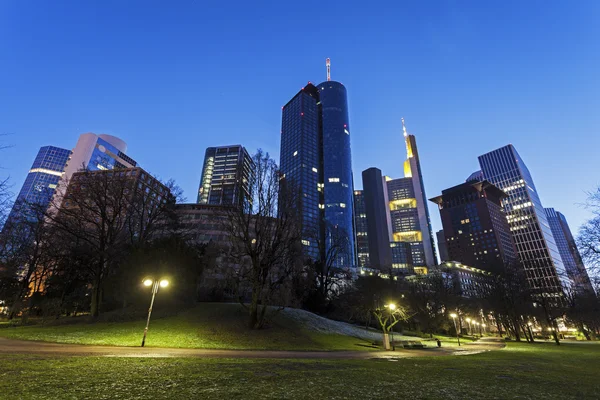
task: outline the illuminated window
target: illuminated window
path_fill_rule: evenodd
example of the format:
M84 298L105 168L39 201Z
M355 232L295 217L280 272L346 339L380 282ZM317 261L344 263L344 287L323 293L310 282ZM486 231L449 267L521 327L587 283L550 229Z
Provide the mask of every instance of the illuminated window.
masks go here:
M309 246L310 244L311 243L307 240L302 240L302 244L306 246Z
M343 208L347 207L346 206L346 204L344 203L340 203L340 207Z
M338 182L341 180L338 178L329 178L328 181L331 183Z
M298 151L295 151L293 154L293 156L296 156L298 153Z
M318 172L317 168L313 167L312 170L313 172L317 173Z

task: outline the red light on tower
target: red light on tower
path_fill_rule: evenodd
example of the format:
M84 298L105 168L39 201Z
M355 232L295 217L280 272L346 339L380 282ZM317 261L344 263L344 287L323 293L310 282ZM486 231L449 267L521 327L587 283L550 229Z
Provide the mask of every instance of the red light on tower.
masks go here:
M301 116L305 115L303 114L305 113L301 112Z

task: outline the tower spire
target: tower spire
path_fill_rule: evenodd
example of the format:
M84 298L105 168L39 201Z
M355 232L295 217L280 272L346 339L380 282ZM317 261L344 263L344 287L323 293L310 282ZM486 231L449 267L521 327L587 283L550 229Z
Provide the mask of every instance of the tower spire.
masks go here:
M327 81L329 81L331 80L330 73L330 64L331 66L330 58L327 58L326 60L327 76Z
M408 136L405 124L405 121L403 117L401 119L402 123L403 133L404 137L407 137Z

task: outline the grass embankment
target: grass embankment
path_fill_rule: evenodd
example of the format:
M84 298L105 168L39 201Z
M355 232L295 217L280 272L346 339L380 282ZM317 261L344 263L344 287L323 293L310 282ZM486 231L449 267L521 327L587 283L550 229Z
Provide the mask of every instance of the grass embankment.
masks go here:
M192 348L219 349L260 350L357 350L369 349L370 342L354 337L337 333L326 333L317 329L306 321L291 318L284 313L276 314L266 329L252 331L247 328L247 314L243 308L237 304L203 303L191 309L186 310L175 316L152 319L146 343L148 347ZM77 323L67 319L58 325L42 326L29 326L0 329L0 336L15 339L34 340L60 343L125 346L140 346L146 320L142 318L127 322L106 322L86 323L87 318L80 318ZM312 314L305 313L305 318L312 319L320 318Z
M385 360L248 360L178 358L43 357L5 354L0 359L0 397L20 399L82 399L95 398L110 399L133 398L156 399L221 399L225 398L256 399L354 399L377 398L446 399L503 399L516 398L539 399L596 399L600 391L600 345L596 343L566 343L562 345L509 343L506 349L475 355Z

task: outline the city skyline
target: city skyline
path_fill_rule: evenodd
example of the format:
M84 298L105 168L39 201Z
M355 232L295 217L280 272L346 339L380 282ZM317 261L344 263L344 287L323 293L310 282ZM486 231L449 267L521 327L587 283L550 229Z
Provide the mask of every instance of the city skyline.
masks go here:
M153 31L143 38L131 32L162 19L154 13L144 22L117 19L109 33L96 28L110 17L105 10L98 9L98 21L81 27L82 36L95 43L96 54L82 48L81 38L66 35L77 19L91 10L83 4L65 12L60 7L31 9L25 5L7 5L2 32L17 38L3 50L15 56L5 64L12 77L2 98L0 133L12 134L2 138L4 144L15 146L3 152L2 170L11 177L14 193L22 183L38 148L49 145L72 149L79 134L89 132L113 134L128 142L131 156L149 171L163 178L174 178L182 187L190 203L194 200L200 178L202 161L197 150L229 143L242 143L251 153L260 146L279 160L280 106L311 77L325 79L324 58L332 57L334 76L348 87L354 150L353 169L356 189L362 188L356 177L365 169L374 166L393 176L401 176L402 166L391 147L403 145L396 134L402 116L419 135L426 193L438 193L477 168L476 156L512 142L527 161L543 201L561 210L568 217L574 232L591 214L580 206L600 182L594 174L594 150L600 140L594 130L600 121L592 110L597 109L597 84L590 80L597 68L591 24L574 22L593 17L597 5L590 3L576 7L547 10L533 23L518 20L529 8L520 6L516 16L505 15L483 5L449 19L415 6L390 10L378 26L365 17L365 31L324 38L320 50L300 57L296 49L282 47L283 39L274 38L257 47L252 41L265 35L253 28L243 47L228 40L220 47L203 43L202 58L178 47L179 53L160 47L152 54L147 43L159 37ZM177 6L171 12L182 18L181 27L166 37L172 40L182 38L186 28L199 35L194 26L198 8ZM48 48L25 54L14 49L42 32L50 32ZM368 9L361 13L346 7L340 13L349 20L331 23L337 28L370 15ZM103 62L65 64L65 57L55 57L51 51L64 55L98 59ZM391 23L399 13L414 36L406 37ZM458 154L451 168L443 168L439 161L448 150ZM511 32L502 30L505 40L499 41L496 33L509 19L513 20ZM278 13L287 16L273 22L278 26L296 21L281 8ZM278 82L259 92L251 89L260 81ZM547 29L559 15L563 29L560 33ZM207 100L196 96L204 86L215 94ZM562 145L566 133L574 152L565 152ZM574 180L565 165L576 165L579 172ZM442 228L438 216L431 217L434 230ZM249 28L249 23L237 28L227 22L233 33ZM550 36L542 41L532 30L544 31ZM253 58L240 69L236 65L247 58L252 50ZM231 20L240 20L248 9L242 8ZM481 39L464 34L473 30L481 31ZM30 77L44 58L40 76ZM494 42L493 50L481 47L486 40ZM233 106L240 118L227 118ZM128 48L114 41L125 36ZM126 53L133 44L140 46L130 55ZM225 75L228 81L208 79ZM387 85L373 85L375 77ZM562 51L561 57L554 57L557 47ZM149 92L148 77L155 79ZM50 28L62 22L64 29ZM371 60L379 60L376 72ZM114 74L119 70L127 80ZM158 62L166 56L171 62ZM164 157L154 157L159 150ZM519 63L510 60L518 55ZM573 40L578 46L567 46Z

